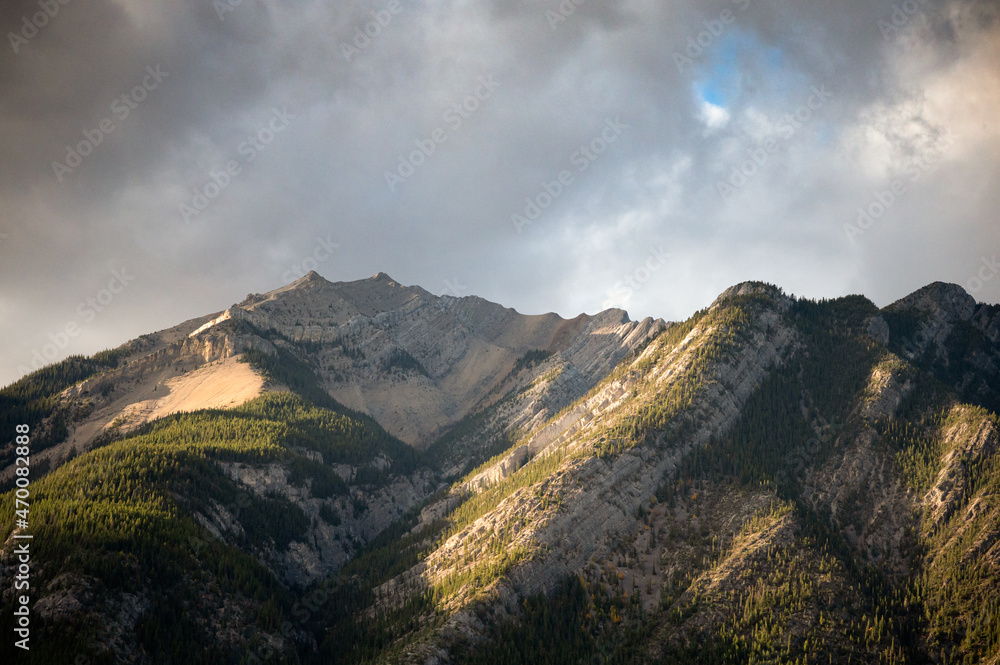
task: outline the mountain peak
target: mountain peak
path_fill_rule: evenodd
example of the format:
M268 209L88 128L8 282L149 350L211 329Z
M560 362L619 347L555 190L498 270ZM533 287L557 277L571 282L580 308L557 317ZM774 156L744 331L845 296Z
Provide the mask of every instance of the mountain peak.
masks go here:
M966 292L964 288L957 284L941 282L934 282L891 304L888 308L898 310L905 310L914 309L933 314L938 313L944 313L950 318L966 320L972 317L976 307L976 300Z
M768 283L757 281L746 281L728 288L719 295L711 305L712 309L721 305L726 301L733 298L742 297L762 296L771 300L776 304L790 305L791 300L780 287Z
M314 270L310 270L306 275L299 279L296 283L302 283L300 284L311 283L328 283L328 280L327 280Z
M275 293L307 287L314 287L331 283L314 270L310 270L307 274L292 282L269 293Z

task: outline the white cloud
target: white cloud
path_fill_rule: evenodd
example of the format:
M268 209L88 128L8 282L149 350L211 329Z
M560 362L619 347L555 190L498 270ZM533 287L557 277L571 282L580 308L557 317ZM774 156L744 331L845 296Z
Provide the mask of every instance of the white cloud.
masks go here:
M709 131L717 130L723 128L729 123L730 117L729 111L725 108L703 100L700 107L699 120L704 123Z

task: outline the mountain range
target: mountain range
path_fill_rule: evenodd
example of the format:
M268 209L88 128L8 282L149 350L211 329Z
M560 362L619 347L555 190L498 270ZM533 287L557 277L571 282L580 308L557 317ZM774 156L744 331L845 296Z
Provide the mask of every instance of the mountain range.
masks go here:
M8 583L19 572L18 546L30 535L30 652L16 647L10 633L0 646L6 662L71 663L1000 663L1000 457L1000 306L978 303L959 286L936 282L882 309L859 295L820 301L791 297L776 286L750 281L734 286L685 321L632 320L620 309L566 319L554 314L528 316L476 297L438 296L380 273L366 280L331 283L314 272L291 284L90 357L76 356L38 371L0 390L0 568L0 625L17 626L22 593ZM16 523L19 448L18 425L30 430L30 516Z

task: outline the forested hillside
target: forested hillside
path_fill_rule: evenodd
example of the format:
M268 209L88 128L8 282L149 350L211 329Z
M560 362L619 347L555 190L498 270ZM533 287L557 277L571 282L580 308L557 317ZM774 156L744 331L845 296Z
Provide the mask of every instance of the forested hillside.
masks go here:
M283 632L279 629L297 607L294 581L288 579L286 557L293 542L316 538L317 525L329 531L351 554L363 541L350 527L369 510L365 500L420 469L416 454L370 420L314 405L295 395L277 392L228 411L207 411L168 417L81 455L31 484L32 586L36 595L32 663L73 662L78 653L95 663L138 662L156 653L155 662L241 662L248 650L279 654L282 662L294 662L296 652L312 639L301 627ZM275 488L247 486L232 469L279 469ZM13 600L10 587L4 589L3 621L12 624ZM14 491L0 496L0 509L14 515ZM10 545L13 522L4 522L1 538ZM1 650L13 658L17 653L7 639ZM6 547L5 571L15 564ZM353 469L347 477L336 469Z
M260 338L239 356L268 382L264 394L234 407L172 414L124 431L111 428L90 448L49 469L31 470L32 648L29 656L3 642L4 659L40 663L926 663L1000 663L1000 461L1000 422L996 413L997 312L946 285L934 285L882 310L860 295L818 302L791 298L772 285L748 283L735 286L689 319L637 335L595 383L573 365L566 350L532 349L515 357L482 403L421 451L398 440L375 418L334 401L315 359L324 358L323 341L296 341L242 321L217 324L212 333ZM2 390L8 424L29 423L39 448L58 442L72 386L120 372L127 351L67 360ZM400 346L364 368L423 386L440 369ZM0 524L4 579L14 571L13 522ZM6 586L0 621L12 626L15 597ZM0 515L15 515L15 493L0 494ZM365 352L343 349L335 351L345 367Z

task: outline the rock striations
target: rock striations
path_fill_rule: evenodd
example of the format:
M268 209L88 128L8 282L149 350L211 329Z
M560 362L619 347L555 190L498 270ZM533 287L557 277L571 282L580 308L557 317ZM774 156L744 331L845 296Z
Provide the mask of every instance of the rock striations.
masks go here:
M935 283L881 310L860 295L819 302L789 298L780 288L757 282L738 283L685 322L633 321L620 309L566 319L554 314L528 316L476 297L437 296L379 273L366 280L332 283L312 272L296 282L91 358L71 360L0 393L33 427L33 513L50 547L36 558L38 630L50 646L37 659L81 655L90 662L169 662L166 653L183 651L190 662L404 663L601 662L640 663L739 662L1000 662L1000 419L1000 307L978 303L958 286ZM13 526L5 530L0 569L14 571ZM15 475L13 441L3 449L7 489ZM13 620L14 596L2 591L3 621Z

